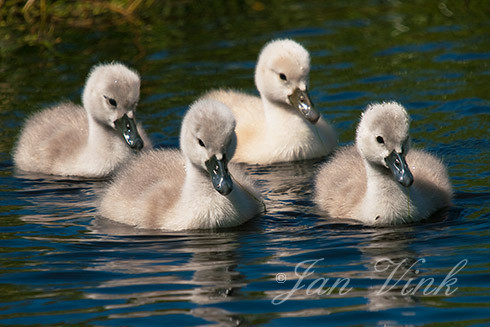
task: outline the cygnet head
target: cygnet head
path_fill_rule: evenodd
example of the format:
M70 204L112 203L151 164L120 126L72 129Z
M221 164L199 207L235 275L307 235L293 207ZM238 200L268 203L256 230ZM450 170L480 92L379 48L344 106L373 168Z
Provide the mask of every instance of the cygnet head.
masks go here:
M225 105L218 101L210 99L200 99L191 105L183 120L180 138L180 145L183 152L193 165L209 175L215 189L221 194L226 195L232 191L233 185L227 166L234 154L236 148L235 119L230 109Z
M363 114L357 129L356 140L356 145L358 150L367 162L383 169L389 169L392 173L395 180L405 187L409 187L413 182L413 177L405 160L405 156L409 150L410 144L409 129L410 119L404 107L395 102L383 102L369 105Z
M119 63L97 65L93 67L87 79L82 98L84 106L90 116L101 125L109 127L121 133L127 144L132 148L138 150L142 148L144 144L138 132L134 118L137 104L138 104L140 92L140 79L138 74L134 71Z
M308 51L295 41L287 39L281 39L272 41L265 45L259 56L255 73L255 80L256 86L262 97L267 98L270 102L285 105L299 111L307 120L314 124L317 122L320 117L318 111L314 108L309 96L308 91L310 64L310 57Z

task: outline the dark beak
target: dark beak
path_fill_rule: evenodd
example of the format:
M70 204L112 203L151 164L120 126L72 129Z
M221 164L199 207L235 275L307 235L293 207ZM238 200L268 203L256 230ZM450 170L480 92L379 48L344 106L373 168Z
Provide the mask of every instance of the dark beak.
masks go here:
M319 120L320 116L319 112L315 109L306 90L304 92L297 87L292 94L288 96L289 99L293 107L300 111L303 116L310 122L314 125Z
M396 181L405 187L410 187L414 181L412 173L410 171L403 155L398 153L394 149L389 156L385 160L393 175Z
M127 144L133 149L140 150L144 147L144 143L139 134L134 119L130 119L125 113L123 116L114 122L116 128L122 135Z
M227 166L227 161L224 155L222 160L218 160L214 154L210 159L205 162L208 171L211 177L212 181L214 187L220 194L225 195L229 194L233 188L233 184Z

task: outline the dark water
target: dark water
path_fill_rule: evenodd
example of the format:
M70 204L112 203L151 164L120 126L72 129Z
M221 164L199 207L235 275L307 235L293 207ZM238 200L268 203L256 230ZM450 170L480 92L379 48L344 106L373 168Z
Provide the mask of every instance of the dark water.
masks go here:
M321 1L265 3L231 1L224 5L192 8L171 20L99 30L72 28L60 31L60 41L52 51L37 47L22 47L3 55L0 65L0 219L0 325L148 326L153 325L307 325L469 325L482 326L490 324L490 294L489 125L490 40L489 7L485 1L375 1L332 4ZM301 42L312 55L311 94L316 105L337 129L341 144L351 143L360 112L370 101L397 100L406 106L413 119L411 133L415 144L441 156L447 165L455 190L454 204L444 220L412 226L392 228L369 228L358 224L324 218L311 201L313 175L321 160L261 167L244 167L258 182L265 196L268 213L238 228L216 232L140 231L97 218L94 201L105 182L15 173L10 153L24 118L33 111L66 98L78 102L88 68L99 61L121 60L141 72L143 82L138 117L158 146L177 146L181 118L191 101L210 88L228 86L254 92L253 71L258 51L268 40L285 36Z

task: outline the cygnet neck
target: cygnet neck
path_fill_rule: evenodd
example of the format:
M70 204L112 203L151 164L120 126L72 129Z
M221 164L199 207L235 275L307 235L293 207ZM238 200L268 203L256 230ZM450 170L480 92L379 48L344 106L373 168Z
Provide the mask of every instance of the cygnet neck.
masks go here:
M196 194L201 194L201 196L205 196L211 194L208 192L216 192L213 187L208 173L200 167L195 164L188 158L186 158L185 163L186 176L184 182L182 196L190 199L191 200L196 197Z
M88 135L86 149L88 150L92 150L96 152L105 151L106 147L112 142L115 135L109 128L110 127L105 126L98 122L92 117L90 113L87 114L88 124Z
M86 145L80 157L80 160L85 161L86 166L101 167L114 167L132 151L117 131L93 118L89 112L87 112L88 128L88 135Z
M405 193L403 188L398 182L394 180L390 170L378 164L372 163L363 158L366 169L367 185L367 193L371 194L375 194L380 197L390 197L394 192L398 193L400 192Z
M261 96L262 101L264 109L264 113L267 120L271 120L280 118L283 119L290 119L294 117L303 120L301 114L290 105L283 102L273 101L269 100L266 96Z
M273 102L262 95L262 100L267 129L270 135L283 135L286 137L299 130L306 128L311 129L313 125L305 120L298 110L285 103Z
M401 218L403 220L410 219L410 212L415 213L411 199L408 196L409 189L402 186L395 180L389 170L379 165L371 163L364 159L366 170L366 176L367 180L366 191L362 204L362 212L357 214L367 221L374 223L377 221L388 224L395 223Z

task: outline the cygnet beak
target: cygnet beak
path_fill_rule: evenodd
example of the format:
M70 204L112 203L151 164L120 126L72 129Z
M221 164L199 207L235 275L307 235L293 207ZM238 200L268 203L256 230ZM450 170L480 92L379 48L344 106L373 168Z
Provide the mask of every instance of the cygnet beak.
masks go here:
M314 125L319 120L320 116L319 112L315 109L310 99L308 92L305 90L303 91L298 88L296 88L292 94L288 96L289 99L293 107L300 111L303 116L310 122Z
M396 181L405 187L410 187L414 181L412 173L411 173L403 155L393 150L389 156L385 158L385 161L392 173Z
M220 194L225 195L229 194L233 189L233 184L227 166L227 161L224 155L220 161L214 154L210 159L205 162L206 167L211 177L212 181L214 187Z
M122 135L127 144L133 149L140 150L144 147L144 143L139 134L137 128L134 118L129 118L127 114L124 114L122 117L113 122L116 128Z

